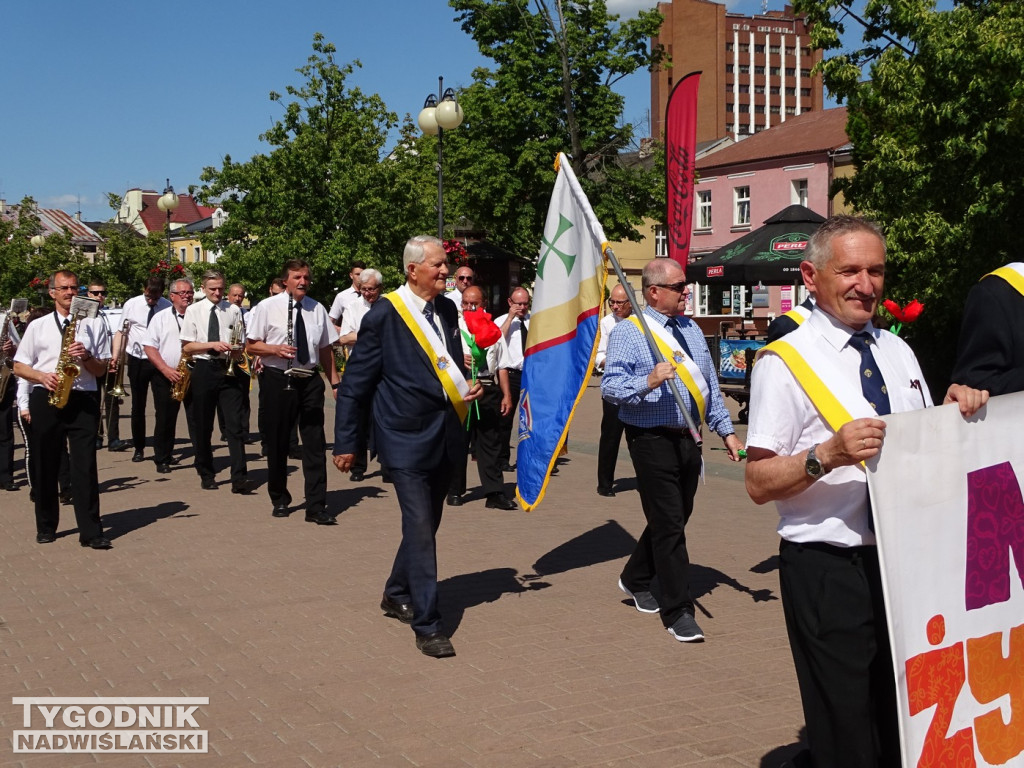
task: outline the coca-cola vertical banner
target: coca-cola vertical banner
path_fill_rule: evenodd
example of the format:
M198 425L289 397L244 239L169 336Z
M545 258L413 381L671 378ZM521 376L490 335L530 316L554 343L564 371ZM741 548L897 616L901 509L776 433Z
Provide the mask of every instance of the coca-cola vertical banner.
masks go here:
M700 72L694 72L685 76L673 87L668 100L666 115L666 164L668 255L686 269L692 233L693 195L695 172L697 101Z

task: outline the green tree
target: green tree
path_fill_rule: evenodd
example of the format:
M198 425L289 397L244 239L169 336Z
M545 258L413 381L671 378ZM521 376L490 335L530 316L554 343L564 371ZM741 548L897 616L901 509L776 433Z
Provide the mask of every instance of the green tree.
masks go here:
M288 101L280 94L271 92L270 99L284 107L284 116L259 138L273 148L266 154L258 154L242 164L225 157L221 168L204 168L199 196L206 201L218 201L229 215L225 223L206 237L207 246L224 250L218 265L234 280L266 288L287 258L304 258L314 266L313 296L330 303L335 288L346 285L350 262L358 258L382 270L389 285L399 282L402 246L415 227L429 226L429 189L419 189L407 170L424 164L415 153L397 152L385 158L386 141L399 122L377 94L369 95L347 83L359 62L341 66L335 59L336 48L317 33L313 40L313 55L297 71L305 80L300 86L287 86ZM402 137L411 141L411 129L407 124Z
M663 17L651 10L625 22L607 11L605 0L450 0L449 5L458 12L456 19L496 66L474 70L474 82L459 95L467 119L463 127L445 134L446 207L451 209L450 222L462 215L488 231L490 239L524 256L537 255L554 178L553 161L559 150L571 155L572 165L610 239L641 239L635 228L646 215L661 215L664 179L653 169L623 167L617 155L632 146L633 125L620 123L624 100L612 87L619 79L640 69L657 67L664 58L661 49L649 50L649 38L658 31ZM422 139L423 154L430 153L436 139Z
M930 0L869 0L862 19L836 0L797 0L795 8L810 17L814 46L837 52L822 63L826 87L849 108L848 132L853 143L856 175L838 183L851 205L882 223L889 240L887 292L901 304L915 297L927 305L923 318L905 330L919 355L934 390L944 391L952 364L965 293L985 272L1021 256L1019 244L1024 198L1024 48L1024 3L1008 0L968 0L940 12ZM861 40L853 46L844 46L845 32L859 31Z

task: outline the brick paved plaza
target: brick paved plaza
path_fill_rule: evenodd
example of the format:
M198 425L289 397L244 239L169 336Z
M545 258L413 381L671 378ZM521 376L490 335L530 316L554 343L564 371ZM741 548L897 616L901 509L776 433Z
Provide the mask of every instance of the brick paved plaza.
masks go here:
M606 499L595 494L600 400L595 378L578 409L567 456L536 513L487 511L478 492L461 508L447 508L438 539L441 609L458 657L439 661L419 654L409 627L382 616L378 605L399 537L399 514L393 492L376 470L359 485L329 467L329 511L341 511L336 528L306 524L301 511L284 520L271 518L259 445L249 446L250 478L261 484L256 496L231 495L225 446L216 449L221 485L217 492L203 491L188 459L169 475L158 475L151 461L133 464L130 453L99 453L103 518L115 548L107 553L79 548L71 508L64 506L57 543L38 546L27 488L0 495L0 640L4 766L336 766L524 768L715 766L776 766L795 751L803 721L778 596L774 506L756 508L744 493L741 466L729 465L724 452L705 450L708 475L688 530L698 619L708 639L701 645L673 641L655 616L637 613L615 586L621 567L642 528L642 514L625 445L620 453L618 496ZM210 732L207 755L13 755L11 732L22 727L22 708L11 703L12 696L210 697L196 718ZM301 481L292 462L292 494L301 501Z

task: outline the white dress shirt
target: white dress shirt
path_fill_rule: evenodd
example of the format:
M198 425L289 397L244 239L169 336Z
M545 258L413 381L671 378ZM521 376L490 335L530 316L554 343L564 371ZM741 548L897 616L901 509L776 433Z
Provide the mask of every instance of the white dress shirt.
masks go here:
M29 324L14 357L14 361L22 363L37 371L47 373L56 372L61 350L63 335L62 329L65 318L55 312L39 318ZM75 340L82 343L92 357L103 360L109 360L111 355L109 339L102 319L98 317L93 319L79 318L75 330ZM74 381L72 389L78 391L97 391L96 378L85 365L79 365L81 371Z
M149 321L149 315L151 308L147 302L145 295L139 295L129 299L123 306L121 318L122 322L130 321L128 336L127 354L137 358L147 359L143 348L146 331ZM157 313L171 307L171 302L166 298L161 296L154 306Z
M210 311L216 311L218 320L220 341L229 342L231 338L232 327L237 323L242 323L242 316L238 307L224 300L215 305L206 297L192 304L187 308L180 332L180 341L185 343L192 342L209 343L208 334ZM228 360L227 356L207 353L200 353L192 356L197 359L215 359Z
M323 306L307 296L293 307L293 339L290 345L295 346L295 326L299 311L301 311L306 335L309 358L306 364L300 363L297 356L289 363L289 359L270 355L261 356L264 366L285 370L290 367L312 369L318 365L320 350L333 344L340 337ZM288 344L289 340L287 334L289 295L285 292L259 302L249 319L247 337L249 341L263 342L269 345Z
M153 347L166 364L172 368L176 368L180 361L182 353L182 346L180 336L180 331L184 321L184 315L179 316L173 306L169 310L158 312L150 323L143 341L144 346Z

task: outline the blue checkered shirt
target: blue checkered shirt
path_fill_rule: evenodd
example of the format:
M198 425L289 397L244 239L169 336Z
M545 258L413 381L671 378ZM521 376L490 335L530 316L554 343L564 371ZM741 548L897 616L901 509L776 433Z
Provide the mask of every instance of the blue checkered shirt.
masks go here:
M643 428L662 427L682 428L685 422L667 382L652 390L648 387L647 378L656 363L643 332L630 321L617 323L609 337L604 376L601 383L602 395L606 400L619 405L619 417L624 423ZM676 320L710 389L704 420L710 428L724 438L734 432L730 416L719 389L715 367L700 328L681 314ZM648 324L656 323L665 328L668 317L646 306L643 311ZM693 400L682 381L677 378L681 395L689 407Z

